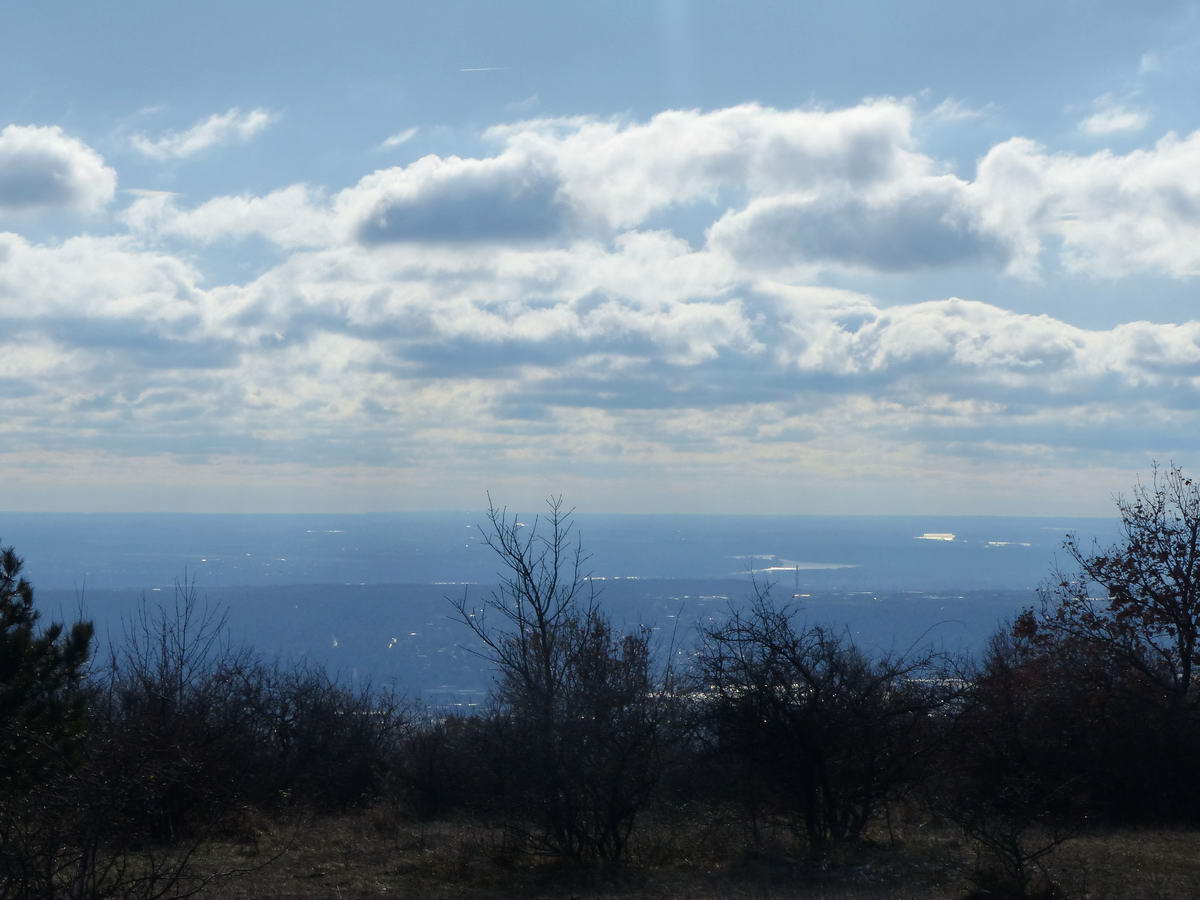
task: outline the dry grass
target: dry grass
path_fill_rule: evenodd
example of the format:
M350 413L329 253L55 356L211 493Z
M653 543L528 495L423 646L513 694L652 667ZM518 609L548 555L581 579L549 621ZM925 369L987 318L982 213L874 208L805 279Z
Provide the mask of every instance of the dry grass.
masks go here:
M502 829L459 823L437 823L422 827L378 809L367 813L258 830L251 839L210 843L196 862L206 873L251 869L238 877L218 880L207 895L232 898L350 898L393 896L432 898L535 898L586 897L590 900L688 897L696 900L814 898L865 900L902 897L961 897L961 843L946 837L909 843L902 849L866 846L822 872L814 872L782 841L768 853L749 853L742 830L731 825L679 826L652 825L644 829L632 851L632 864L616 878L517 853ZM286 846L286 852L272 863L267 861Z
M586 898L590 900L642 900L685 897L699 900L786 900L790 898L844 898L848 900L894 900L898 898L962 898L970 893L975 851L951 829L913 824L900 829L846 853L821 872L800 863L800 855L781 838L766 852L750 852L742 830L732 825L647 825L632 850L632 864L616 879L517 853L501 829L462 823L437 823L422 827L379 809L360 814L308 822L259 824L244 839L209 844L196 862L205 871L253 870L212 884L207 896L234 898L359 898L389 896L413 898ZM1092 898L1191 898L1200 896L1200 832L1161 831L1093 833L1063 845L1046 863L1047 872L1065 896ZM267 863L286 844L286 853Z
M1169 900L1200 897L1200 832L1179 830L1125 830L1083 835L1059 848L1047 867L1069 897L1084 897L1102 900Z

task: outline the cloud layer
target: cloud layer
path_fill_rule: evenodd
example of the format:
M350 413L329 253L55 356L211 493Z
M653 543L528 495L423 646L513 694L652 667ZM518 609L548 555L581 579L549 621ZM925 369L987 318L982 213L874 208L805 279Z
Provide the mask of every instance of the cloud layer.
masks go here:
M659 478L670 471L761 480L780 472L938 472L950 458L1009 466L1070 466L1080 458L1196 450L1200 404L1200 322L1131 322L1100 330L955 297L892 305L830 285L824 274L974 268L1014 277L1126 278L1142 273L1190 280L1200 267L1200 191L1190 174L1200 162L1200 135L1170 136L1128 154L1055 152L1018 136L991 146L970 172L956 172L921 150L910 104L879 100L844 110L775 110L750 104L712 112L672 111L640 123L586 118L531 120L489 130L493 153L473 158L431 156L371 173L339 192L296 183L265 194L219 196L190 205L172 193L139 191L120 212L117 233L42 243L11 233L0 235L2 454L91 452L102 458L166 457L213 465L360 466L393 473L484 472ZM0 172L0 206L63 205L94 209L111 200L116 178L95 153L59 130L10 127L0 134L0 157L23 162ZM221 284L206 276L205 256L249 237L271 240L280 256L252 279ZM156 142L167 156L195 143L191 131Z
M1120 155L1104 150L1087 155L1055 153L1019 136L996 144L979 160L971 179L955 173L917 148L911 105L879 100L843 111L783 111L749 105L711 112L668 111L642 123L581 118L534 120L490 129L497 154L478 158L428 156L365 176L354 186L330 196L298 184L262 197L220 197L184 210L172 200L138 201L125 218L140 227L205 241L258 233L285 247L350 241L368 245L567 245L578 239L610 240L625 230L643 228L665 214L708 222L707 246L752 271L844 269L890 273L951 266L980 266L1036 278L1048 250L1063 248L1058 266L1107 279L1142 272L1192 278L1200 264L1200 190L1189 174L1200 162L1200 132L1182 137L1170 133L1150 147Z

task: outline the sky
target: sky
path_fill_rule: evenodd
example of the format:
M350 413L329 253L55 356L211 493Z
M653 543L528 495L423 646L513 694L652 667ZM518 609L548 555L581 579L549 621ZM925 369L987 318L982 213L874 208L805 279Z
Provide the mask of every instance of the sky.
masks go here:
M1200 440L1200 11L1193 2L722 2L698 0L339 2L128 0L113 4L48 0L0 8L0 460L5 509L39 511L295 512L480 509L487 495L518 509L559 493L586 512L1099 515L1156 460L1193 466Z

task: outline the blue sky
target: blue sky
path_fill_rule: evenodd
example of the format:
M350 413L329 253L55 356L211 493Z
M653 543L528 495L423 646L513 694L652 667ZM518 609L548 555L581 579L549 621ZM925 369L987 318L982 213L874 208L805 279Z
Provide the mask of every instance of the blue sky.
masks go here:
M0 341L0 465L11 510L305 511L478 508L486 491L516 508L561 491L584 511L838 513L1101 514L1154 458L1190 465L1200 438L1200 322L1196 313L1200 255L1200 14L1193 3L734 3L639 0L601 3L39 3L0 11Z

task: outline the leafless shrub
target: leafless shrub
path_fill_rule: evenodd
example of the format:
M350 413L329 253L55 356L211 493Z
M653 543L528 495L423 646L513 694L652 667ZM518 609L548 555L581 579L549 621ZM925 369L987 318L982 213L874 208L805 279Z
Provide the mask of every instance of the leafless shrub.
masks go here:
M735 775L750 827L764 841L763 827L778 822L805 839L812 861L823 862L833 847L857 839L884 803L910 788L925 774L937 737L936 716L961 689L958 680L949 676L933 652L870 657L829 628L800 625L792 608L775 606L767 587L759 586L747 610L733 610L725 622L704 630L696 664L694 705L713 749Z
M454 604L458 616L480 642L482 652L497 668L496 711L490 720L494 759L504 761L493 788L509 811L508 824L534 850L579 861L622 862L637 818L646 805L660 777L669 705L662 678L656 676L648 630L619 634L600 611L569 511L559 499L550 499L548 514L527 528L504 510L491 506L483 538L505 567L501 586L478 608L465 597Z

